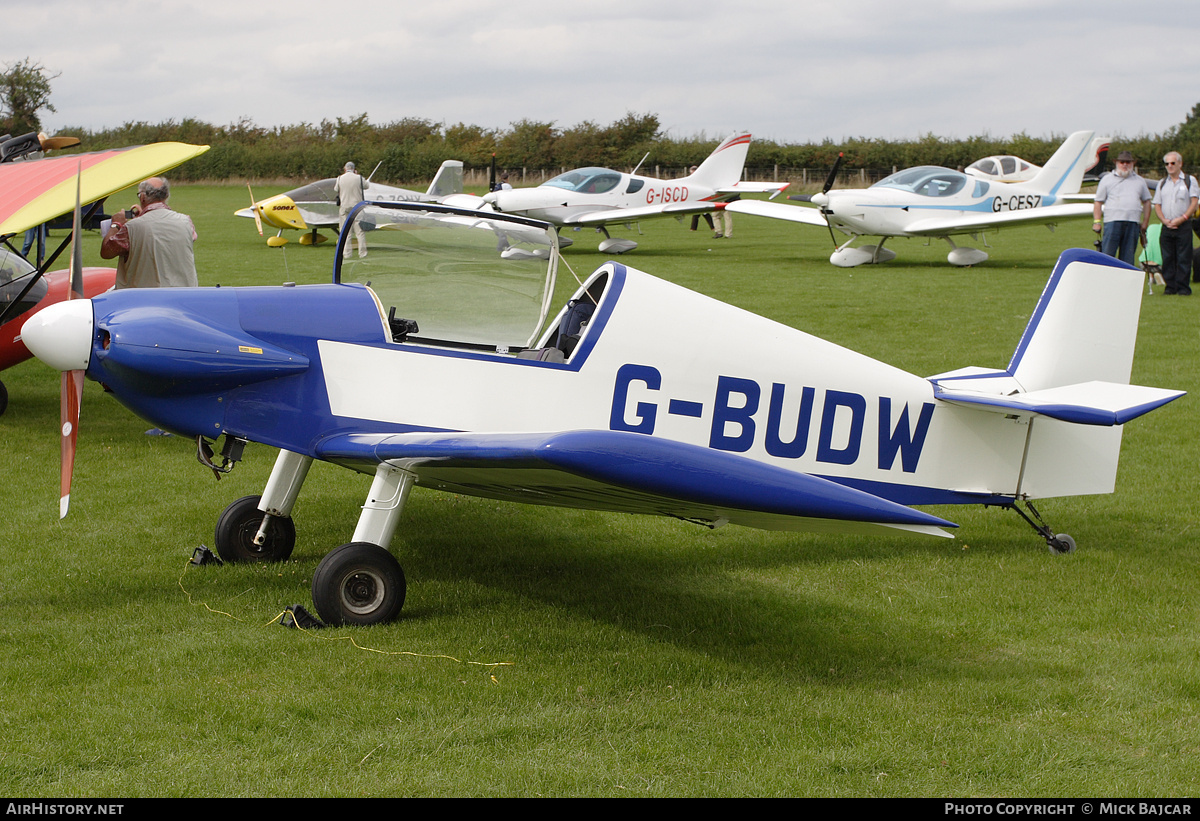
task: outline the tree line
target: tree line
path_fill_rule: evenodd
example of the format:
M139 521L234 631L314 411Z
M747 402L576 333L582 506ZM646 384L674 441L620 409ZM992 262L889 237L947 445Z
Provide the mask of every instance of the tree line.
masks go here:
M129 122L115 128L62 127L60 133L81 137L79 152L165 141L210 145L210 150L172 173L175 179L191 181L249 180L306 180L335 176L349 159L379 180L406 184L432 179L443 159L460 159L468 169L487 169L494 155L499 169L552 172L583 166L605 166L629 171L638 166L674 177L706 158L726 135L677 137L664 135L658 115L629 113L607 126L587 121L565 128L548 121L521 120L504 129L459 123L450 125L416 117L380 124L371 123L367 115L263 128L246 117L228 125L214 125L190 118L155 123ZM804 143L786 143L757 139L752 142L746 164L749 179L799 180L802 173L809 178L832 166L839 152L844 154L843 173L866 170L873 179L898 169L921 165L963 167L984 156L1012 153L1038 165L1044 164L1067 135L1033 137L1023 132L1003 139L986 135L964 139L945 139L929 133L916 139L890 140L862 137ZM0 132L16 136L41 129L40 110L55 111L49 100L53 76L41 64L27 57L0 71ZM1200 163L1200 106L1198 102L1182 123L1159 135L1113 136L1113 151L1130 150L1139 160L1144 174L1161 176L1160 158L1169 150L1179 151L1190 170Z
M461 123L446 125L417 117L376 125L364 113L352 118L274 127L259 126L246 118L222 127L190 118L157 123L129 122L112 129L63 128L61 132L82 137L82 151L173 140L210 146L209 151L172 173L179 180L275 179L302 180L335 176L348 159L368 173L378 165L374 179L411 184L432 179L443 159L460 159L467 168L487 169L494 153L499 169L555 171L584 166L603 166L629 171L639 164L643 172L655 169L672 176L705 159L726 135L681 138L664 135L657 115L632 113L606 126L587 121L565 129L548 122L521 120L502 130ZM811 181L814 173L832 166L839 152L844 153L843 174L865 168L873 177L915 165L965 166L986 155L1013 154L1040 165L1045 163L1067 135L1036 137L1023 133L1003 138L986 135L964 139L943 139L931 133L916 139L890 140L862 137L806 143L783 143L756 138L751 144L746 166L750 179L798 179L803 169ZM1169 150L1179 150L1189 168L1200 161L1200 102L1181 125L1159 135L1113 136L1112 151L1131 150L1140 161L1143 173L1160 177L1159 159Z

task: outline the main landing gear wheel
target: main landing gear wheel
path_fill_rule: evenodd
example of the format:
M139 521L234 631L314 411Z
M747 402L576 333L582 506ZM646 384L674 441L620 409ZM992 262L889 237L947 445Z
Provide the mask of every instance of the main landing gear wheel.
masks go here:
M230 504L223 512L217 521L214 538L217 551L222 560L233 563L244 562L276 562L285 560L292 554L296 538L295 526L291 518L279 517L270 517L263 544L256 544L255 539L262 525L265 514L258 507L261 496L246 496Z
M1076 548L1076 544L1073 538L1069 535L1064 533L1060 533L1051 538L1047 539L1048 550L1053 554L1062 555L1073 553Z
M377 545L364 542L356 542L343 545L330 552L319 564L313 576L312 585L313 602L321 620L332 625L369 625L385 623L394 620L402 609L406 594L406 582L403 570L398 561L385 549Z
M0 416L4 413L7 407L8 401L8 391L1 381L0 384Z

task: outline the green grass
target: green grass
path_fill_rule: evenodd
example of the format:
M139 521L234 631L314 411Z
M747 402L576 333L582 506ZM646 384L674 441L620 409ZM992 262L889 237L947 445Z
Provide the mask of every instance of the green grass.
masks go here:
M261 492L275 453L253 444L235 473L216 483L185 441L145 437L143 424L88 382L70 517L57 521L58 376L31 361L3 373L11 404L0 425L7 504L0 560L0 791L9 796L553 795L600 796L1189 796L1200 792L1200 656L1194 399L1187 397L1127 426L1116 494L1043 502L1042 514L1080 543L1073 556L1052 557L1029 527L1009 512L964 507L935 510L960 524L958 539L823 537L728 528L711 531L671 520L521 506L415 490L393 546L409 577L405 617L391 626L301 633L271 623L288 603L310 604L309 580L323 553L349 539L370 479L325 464L314 465L295 512L299 538L292 560L279 566L189 567L186 561L229 501ZM822 231L739 216L733 240L713 240L671 220L643 223L642 246L622 261L924 375L966 365L1004 367L1060 250L1092 243L1087 224L1006 231L989 239L994 258L973 270L946 266L944 243L892 240L896 262L847 272L828 265L829 237ZM249 198L244 188L179 186L172 203L195 218L202 285L326 281L331 247L270 249L234 211ZM1200 303L1146 297L1133 379L1141 383L1196 391ZM565 258L583 277L602 261L592 232L579 232Z

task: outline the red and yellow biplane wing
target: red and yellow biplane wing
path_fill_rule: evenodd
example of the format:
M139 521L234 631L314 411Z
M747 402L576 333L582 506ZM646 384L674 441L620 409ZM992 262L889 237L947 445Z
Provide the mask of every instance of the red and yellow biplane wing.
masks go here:
M80 194L83 203L93 202L149 177L153 177L207 151L208 147L175 142L163 142L154 144L4 164L0 165L0 238L16 234L72 211L76 201L76 174L81 172Z

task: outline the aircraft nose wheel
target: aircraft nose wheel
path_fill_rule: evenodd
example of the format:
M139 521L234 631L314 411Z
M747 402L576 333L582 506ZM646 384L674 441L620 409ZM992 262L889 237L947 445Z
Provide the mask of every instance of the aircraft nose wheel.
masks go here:
M406 580L400 563L385 549L377 545L364 542L356 542L343 545L330 552L321 562L314 573L312 583L313 602L320 617L325 623L333 625L369 625L390 622L398 616L403 606L406 594Z
M291 518L271 516L268 521L264 539L260 545L255 542L266 515L258 507L261 496L246 496L230 504L222 513L217 522L214 538L216 549L222 560L233 563L242 562L276 562L286 560L292 553L296 538L295 526Z

